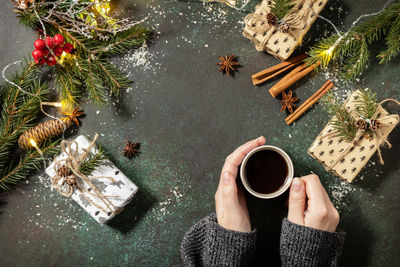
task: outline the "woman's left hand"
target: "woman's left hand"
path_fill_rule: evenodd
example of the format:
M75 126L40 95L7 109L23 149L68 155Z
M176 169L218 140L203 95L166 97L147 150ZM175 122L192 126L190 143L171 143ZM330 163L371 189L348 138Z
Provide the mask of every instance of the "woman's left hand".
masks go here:
M222 169L219 185L215 197L216 211L218 224L227 229L242 232L251 232L251 225L248 211L245 196L242 190L237 187L236 180L238 172L238 168L246 155L252 150L257 147L265 144L265 138L262 136L254 140L248 142L236 149L233 153L228 156Z

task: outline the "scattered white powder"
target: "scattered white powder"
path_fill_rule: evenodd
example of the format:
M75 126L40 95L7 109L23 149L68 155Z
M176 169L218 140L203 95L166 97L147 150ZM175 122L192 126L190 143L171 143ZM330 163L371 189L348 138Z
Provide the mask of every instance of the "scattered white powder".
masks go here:
M181 191L180 190L179 186L175 186L170 189L166 199L163 201L159 203L159 208L153 208L151 212L155 215L157 220L162 220L162 217L169 214L170 213L168 209L167 208L179 202L180 202L183 197L183 195Z
M133 50L129 53L126 54L122 59L122 65L124 65L127 67L138 67L140 66L143 71L149 70L151 67L150 56L148 47L146 43L144 43L141 47Z
M334 185L327 188L327 190L331 192L330 196L332 201L335 206L339 211L344 208L345 208L350 204L348 199L347 197L349 193L356 191L355 187L349 183L341 180L340 184Z

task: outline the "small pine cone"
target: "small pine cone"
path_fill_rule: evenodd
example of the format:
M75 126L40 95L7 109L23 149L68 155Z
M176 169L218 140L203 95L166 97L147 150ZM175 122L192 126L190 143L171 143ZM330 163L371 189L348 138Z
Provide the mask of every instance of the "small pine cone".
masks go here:
M370 129L374 131L375 131L381 128L382 125L380 121L375 119L372 119L370 123Z
M283 33L288 33L289 31L289 27L290 27L288 23L284 22L280 24L279 25L279 30Z
M367 122L363 119L359 119L356 123L356 127L361 130L365 130L369 127L368 126Z
M62 133L64 129L65 124L65 129L70 127L72 124L72 120L67 117L63 117L65 118L51 120L41 123L36 126L25 131L18 139L18 143L22 150L26 150L33 146L30 142L31 139L35 141L38 146L40 144L52 137L56 137Z
M272 13L268 13L266 17L267 17L267 21L269 25L273 25L272 26L277 24L278 20L277 16Z
M70 175L72 176L67 177L65 181L68 185L72 186L76 184L76 179L74 175Z
M71 171L67 166L63 165L61 165L57 170L57 174L62 177L67 177L71 175Z

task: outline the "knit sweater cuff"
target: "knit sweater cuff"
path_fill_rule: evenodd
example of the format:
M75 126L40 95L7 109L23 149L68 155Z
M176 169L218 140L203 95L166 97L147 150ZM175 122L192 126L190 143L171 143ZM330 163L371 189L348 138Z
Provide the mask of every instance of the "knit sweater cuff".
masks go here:
M215 212L200 221L191 228L185 236L181 246L181 253L183 261L186 266L245 266L250 263L255 250L256 236L256 229L248 233L234 231L224 228L217 223Z
M283 220L281 233L280 248L282 266L336 266L345 238L345 234L343 231L329 232L300 225L290 222L286 218Z

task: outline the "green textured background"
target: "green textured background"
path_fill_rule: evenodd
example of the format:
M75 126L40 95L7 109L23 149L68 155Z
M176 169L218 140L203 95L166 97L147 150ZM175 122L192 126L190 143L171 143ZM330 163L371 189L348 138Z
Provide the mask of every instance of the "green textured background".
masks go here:
M191 225L214 210L214 196L224 158L235 148L249 139L264 135L268 143L284 148L293 159L297 177L312 172L318 173L341 214L340 228L348 232L341 266L400 266L400 170L398 165L400 145L400 128L395 129L389 137L394 147L383 152L385 166L379 166L375 156L351 186L325 172L321 165L306 154L307 149L329 118L318 104L291 127L285 126L285 113L279 113L280 101L271 97L267 91L271 83L260 87L251 86L250 75L279 62L271 56L256 51L251 43L241 35L243 17L251 11L258 1L252 1L243 13L219 4L207 5L193 1L152 0L154 1L113 1L114 9L123 10L126 16L141 18L148 15L147 24L154 29L156 36L145 50L146 63L134 64L129 60L130 55L114 59L114 63L126 71L135 82L129 92L124 93L120 101L110 100L109 104L99 109L90 103L84 103L85 117L75 136L81 134L92 137L96 131L101 134L98 142L111 154L113 162L138 185L139 190L132 203L107 225L100 225L73 202L58 195L48 187L48 177L42 174L36 175L16 187L11 193L0 193L0 266L76 266L80 265L111 266L181 266L179 250L181 240ZM278 245L281 219L288 213L284 204L287 195L273 200L261 200L247 197L253 224L259 229L257 261L279 265ZM0 13L0 68L31 53L35 34L17 23L10 1L2 1ZM386 65L378 65L374 59L366 73L355 83L335 81L339 93L345 95L357 87L368 87L377 91L380 99L389 97L400 98L399 58ZM344 31L357 16L381 9L385 0L346 1L330 0L321 15L333 20ZM332 73L320 73L302 80L293 87L297 96L303 101L325 82ZM217 72L217 56L227 53L237 55L242 66L233 78ZM319 19L308 34L303 45L297 52L305 50L319 37L332 32L332 27ZM127 138L142 142L142 153L139 158L128 160L120 155L120 148ZM400 110L388 105L388 110L395 112Z

